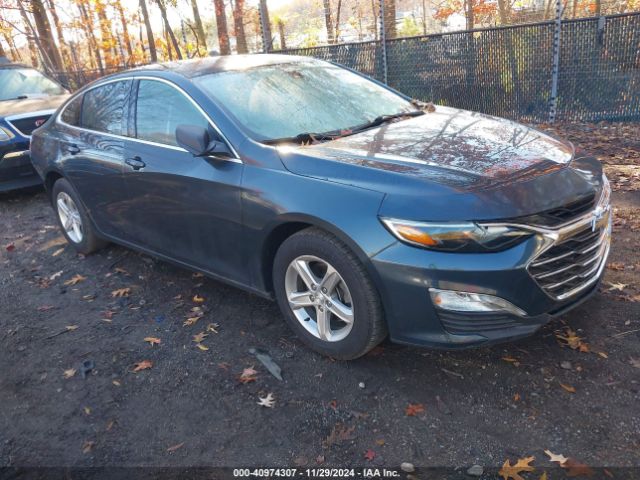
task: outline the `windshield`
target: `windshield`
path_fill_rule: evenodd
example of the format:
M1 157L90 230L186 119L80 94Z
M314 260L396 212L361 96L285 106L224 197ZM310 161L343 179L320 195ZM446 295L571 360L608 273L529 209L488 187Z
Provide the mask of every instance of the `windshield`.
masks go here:
M410 102L371 81L349 71L326 63L309 61L257 67L252 69L215 73L196 78L194 82L202 88L245 127L261 140L269 140L293 137L302 133L321 133L347 129L370 122L380 116L416 110Z
M10 68L6 69L0 69L0 101L15 99L26 96L57 95L67 93L61 86L34 69L22 68Z

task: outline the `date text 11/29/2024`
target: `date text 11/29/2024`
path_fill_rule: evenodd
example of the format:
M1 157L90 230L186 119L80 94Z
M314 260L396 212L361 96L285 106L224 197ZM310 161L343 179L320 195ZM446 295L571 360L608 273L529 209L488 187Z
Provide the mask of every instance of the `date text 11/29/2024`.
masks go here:
M377 468L308 468L304 469L296 468L241 468L233 470L233 477L238 478L294 478L298 477L309 478L393 478L400 477L400 471L395 469Z

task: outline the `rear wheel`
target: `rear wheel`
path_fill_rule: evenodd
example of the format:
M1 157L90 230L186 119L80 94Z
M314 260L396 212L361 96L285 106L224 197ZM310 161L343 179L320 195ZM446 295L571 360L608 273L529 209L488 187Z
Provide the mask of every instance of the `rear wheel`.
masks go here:
M69 182L65 179L58 179L54 185L52 191L53 206L57 214L58 221L61 227L63 233L68 242L80 253L87 254L91 253L105 246L107 242L97 236L90 220L77 194Z
M316 228L310 228L297 233L285 241L277 252L274 264L273 279L277 300L287 322L304 342L318 352L340 359L352 359L363 355L381 341L386 336L386 326L379 296L362 264L348 247L331 234Z

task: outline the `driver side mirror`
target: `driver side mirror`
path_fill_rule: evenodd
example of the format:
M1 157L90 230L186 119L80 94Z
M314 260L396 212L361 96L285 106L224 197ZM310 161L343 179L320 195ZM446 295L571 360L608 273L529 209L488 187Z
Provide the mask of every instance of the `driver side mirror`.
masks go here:
M211 139L212 135L208 129L199 126L191 125L178 125L176 129L176 139L179 146L196 156L216 155L223 156L232 156L231 152L225 143L216 139Z

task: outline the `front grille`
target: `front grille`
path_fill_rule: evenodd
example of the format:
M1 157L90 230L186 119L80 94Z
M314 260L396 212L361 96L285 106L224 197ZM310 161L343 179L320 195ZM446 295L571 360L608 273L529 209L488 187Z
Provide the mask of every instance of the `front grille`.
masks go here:
M595 195L591 194L568 204L530 216L518 219L522 223L532 225L537 225L547 227L555 227L563 224L593 209L595 201Z
M7 120L11 125L23 135L30 136L35 129L41 126L50 118L51 114L45 114L36 116Z
M589 223L585 228L578 231L545 251L532 262L529 267L529 272L545 292L558 300L564 300L596 282L609 249L609 237L608 226L604 226L593 231Z

